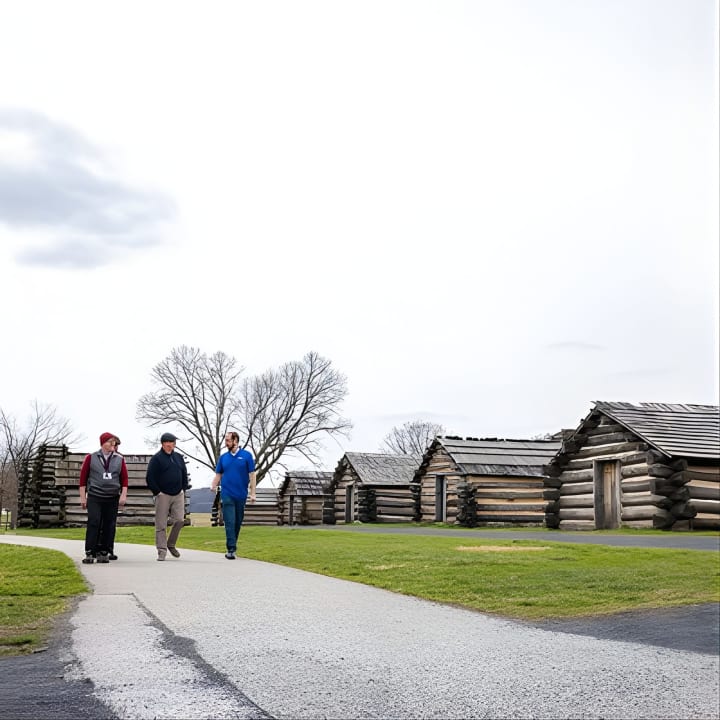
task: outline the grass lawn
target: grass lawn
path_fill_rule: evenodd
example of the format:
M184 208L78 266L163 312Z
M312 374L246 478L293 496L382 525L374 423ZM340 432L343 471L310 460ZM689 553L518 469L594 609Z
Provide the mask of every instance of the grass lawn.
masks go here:
M37 548L0 544L0 657L30 651L42 644L50 628L52 620L56 615L66 610L72 597L87 591L87 585L71 559L61 552Z
M561 535L535 540L509 540L500 528L489 538L339 532L335 530L251 526L242 529L238 554L252 559L275 563L378 587L405 594L513 618L536 619L605 614L630 610L720 601L720 556L712 551L631 548L561 543ZM224 528L185 527L180 536L179 547L224 553ZM154 527L118 527L116 541L154 545ZM85 529L23 530L16 533L82 540Z

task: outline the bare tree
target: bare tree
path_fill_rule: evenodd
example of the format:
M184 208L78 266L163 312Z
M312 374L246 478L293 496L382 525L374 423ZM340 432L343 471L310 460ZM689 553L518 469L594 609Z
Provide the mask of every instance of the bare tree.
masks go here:
M339 415L339 408L347 394L347 383L344 375L332 368L332 362L311 351L300 361L289 362L276 369L244 381L242 393L243 422L241 433L256 458L258 483L286 453L300 455L314 464L318 463L322 440L328 436L347 435L353 424Z
M443 426L439 424L421 420L408 421L401 426L395 426L383 440L380 450L393 454L423 455L425 451L436 436L444 434L445 430Z
M238 402L239 380L244 368L238 365L236 360L220 351L210 356L196 348L183 345L172 350L170 355L153 368L150 378L157 389L142 396L136 405L136 418L154 428L169 424L183 428L177 433L183 443L192 442L192 453L183 445L182 452L200 464L214 469L222 447L225 431L239 422L241 416Z
M0 408L0 507L11 507L15 519L17 508L18 481L22 469L28 462L38 447L44 444L55 445L67 445L76 443L79 439L68 420L58 415L57 409L51 405L45 405L34 401L31 406L31 412L24 424L18 422L15 417Z
M199 349L183 346L176 349L152 370L152 380L158 389L143 396L137 403L137 419L154 428L164 424L183 428L178 432L181 442L191 442L195 445L190 453L183 444L182 452L206 467L214 469L222 448L225 433L229 430L238 431L242 446L251 448L256 460L257 479L259 483L285 453L296 453L316 463L322 438L346 433L352 425L339 416L339 406L347 395L346 378L333 368L329 361L312 352L299 361L286 363L277 370L270 370L258 376L241 380L243 370L233 358L219 351L209 357Z
M18 489L17 476L10 460L10 456L4 436L0 436L0 510L9 510L13 520L13 526L17 513Z

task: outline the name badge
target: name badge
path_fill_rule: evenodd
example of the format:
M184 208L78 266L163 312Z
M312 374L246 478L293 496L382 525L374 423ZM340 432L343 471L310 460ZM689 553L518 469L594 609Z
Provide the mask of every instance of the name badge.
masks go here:
M103 479L106 480L111 480L112 478L112 473L108 472L104 472L103 475Z

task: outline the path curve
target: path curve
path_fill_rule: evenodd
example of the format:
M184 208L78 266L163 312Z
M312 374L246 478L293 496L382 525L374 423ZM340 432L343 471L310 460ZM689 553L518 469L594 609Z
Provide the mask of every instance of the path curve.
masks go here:
M152 546L118 544L118 562L79 566L94 592L80 601L71 617L72 678L91 681L95 697L120 718L716 718L720 690L719 655L699 653L556 631L412 598L350 582L253 560L227 561L222 554L181 549L182 558L157 562ZM82 555L82 541L3 535L0 541L58 549L77 561Z

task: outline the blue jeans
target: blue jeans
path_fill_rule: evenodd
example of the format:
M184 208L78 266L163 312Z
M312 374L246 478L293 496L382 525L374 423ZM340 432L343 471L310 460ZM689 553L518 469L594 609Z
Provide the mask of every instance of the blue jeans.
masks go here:
M238 499L221 494L222 510L224 525L226 536L226 545L228 553L237 551L237 542L244 516L246 502L247 498Z

